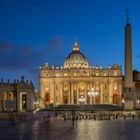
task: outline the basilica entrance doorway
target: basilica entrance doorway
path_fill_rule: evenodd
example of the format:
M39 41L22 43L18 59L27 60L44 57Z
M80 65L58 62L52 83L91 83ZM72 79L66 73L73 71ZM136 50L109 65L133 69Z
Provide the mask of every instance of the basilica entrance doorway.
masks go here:
M51 94L47 93L45 95L45 102L46 108L50 103L50 95Z
M120 97L118 93L114 93L113 96L113 104L119 104L120 102Z
M64 92L64 101L63 99L64 104L68 104L68 93L66 92Z
M95 97L95 103L98 104L100 103L100 96L99 95Z

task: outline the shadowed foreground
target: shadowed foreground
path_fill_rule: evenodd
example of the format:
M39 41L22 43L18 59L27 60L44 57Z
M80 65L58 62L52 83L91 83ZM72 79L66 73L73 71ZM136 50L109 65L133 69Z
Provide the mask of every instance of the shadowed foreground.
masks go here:
M28 139L33 140L62 140L94 140L131 140L139 140L140 138L140 133L139 135L140 129L140 121L138 120L126 119L128 120L106 120L102 121L86 120L82 120L77 122L77 128L76 126L72 126L72 122L73 121L69 120L64 121L64 120L60 118L56 119L57 118L52 118L51 120L47 121L41 121L23 122L0 122L1 127L0 128L0 140L10 140L12 139L17 140L21 139L22 140Z

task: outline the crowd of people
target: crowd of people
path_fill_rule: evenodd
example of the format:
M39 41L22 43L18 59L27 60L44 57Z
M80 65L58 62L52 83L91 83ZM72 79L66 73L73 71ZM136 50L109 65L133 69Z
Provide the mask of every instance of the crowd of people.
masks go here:
M84 112L73 111L69 112L64 112L63 117L65 122L67 120L72 120L72 124L73 126L77 126L77 122L79 119L79 121L84 119L85 120L109 120L124 119L139 119L140 121L140 115L139 113L131 112L91 112L93 113L89 112Z

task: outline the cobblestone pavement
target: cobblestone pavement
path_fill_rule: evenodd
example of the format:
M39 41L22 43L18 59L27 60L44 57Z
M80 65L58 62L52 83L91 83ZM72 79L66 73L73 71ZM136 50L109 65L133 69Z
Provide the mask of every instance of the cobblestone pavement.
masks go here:
M59 118L57 119L54 118L49 121L44 121L24 122L17 122L19 123L11 122L0 122L0 140L140 140L140 121L138 120L133 120L129 119L125 120L106 120L102 121L86 120L82 120L77 122L77 126L72 126L72 121L70 120L63 121L65 120Z

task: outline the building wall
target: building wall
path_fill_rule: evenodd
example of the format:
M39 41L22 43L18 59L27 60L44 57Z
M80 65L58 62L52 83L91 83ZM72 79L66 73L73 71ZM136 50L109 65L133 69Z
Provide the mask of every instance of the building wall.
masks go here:
M21 77L21 80L14 81L14 83L10 83L9 79L7 83L3 82L3 80L0 81L0 111L15 111L20 112L25 111L29 110L27 111L33 110L34 94L35 96L35 89L32 82L30 80L30 84L27 80L25 83L24 77ZM25 96L23 96L24 94ZM22 98L24 97L24 99Z
M42 67L39 72L40 93L41 98L42 96L41 107L49 106L48 105L52 103L55 105L64 104L80 104L79 99L82 95L85 99L85 104L87 104L91 103L90 101L92 100L92 103L96 103L95 102L100 104L104 103L115 104L121 104L122 90L122 73L121 69L116 68L116 69L111 68L107 69L100 68L96 67L96 68L69 69L60 68L57 66L56 68ZM92 99L91 98L88 93L91 89L92 88L96 88L94 89L98 92L98 96L96 96L96 98L92 97Z

